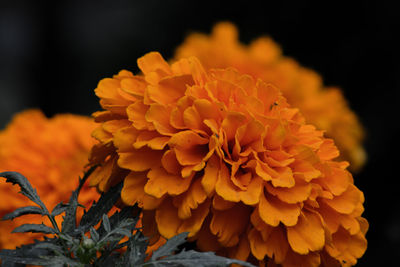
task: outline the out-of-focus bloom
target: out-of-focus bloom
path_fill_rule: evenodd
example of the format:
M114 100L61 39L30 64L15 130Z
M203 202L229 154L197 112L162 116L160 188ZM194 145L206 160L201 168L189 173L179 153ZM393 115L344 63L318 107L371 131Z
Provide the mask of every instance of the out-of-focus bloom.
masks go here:
M50 211L60 202L68 202L70 195L78 184L78 177L83 174L84 167L88 162L89 151L96 141L90 136L96 125L91 118L81 116L65 114L48 119L39 110L28 110L16 115L7 128L0 132L0 172L7 171L17 171L24 175L37 190L40 197ZM22 244L32 243L33 239L42 236L38 234L10 234L14 228L25 223L41 223L44 219L46 224L51 225L47 218L36 215L26 215L10 221L0 221L0 249L12 249ZM34 204L25 197L18 193L18 187L0 181L0 217L20 207ZM84 186L79 197L79 202L87 207L99 196L95 188ZM61 220L61 216L56 217L58 224Z
M194 57L182 59L170 65L155 51L138 59L138 65L143 74L136 75L124 70L114 77L101 80L95 91L104 110L94 113L95 121L101 123L92 135L100 141L93 147L90 158L91 163L102 165L91 175L91 184L104 191L117 182L124 180L121 198L126 205L138 204L143 210L143 222L145 234L151 238L150 242L156 242L160 236L170 238L181 232L189 232L189 236L201 250L212 251L235 258L263 263L269 258L270 262L290 266L316 266L322 263L329 265L353 265L363 255L367 245L365 235L369 224L361 215L363 211L363 193L354 186L352 176L346 169L348 163L333 161L339 154L332 140L323 137L323 133L305 122L298 110L289 106L276 87L228 68L205 71L198 59Z
M350 169L357 172L365 162L367 156L362 146L363 134L363 129L356 116L350 109L340 89L331 87L324 89L321 77L312 70L302 67L293 59L282 56L280 47L271 39L267 37L258 38L247 46L241 44L238 40L238 34L235 26L229 23L218 23L210 36L196 33L189 35L183 44L177 49L175 59L197 56L206 69L233 67L244 73L249 74L256 78L260 78L266 82L274 84L281 90L291 106L299 108L307 121L321 130L325 130L328 137L333 138L340 151L340 158L351 162Z

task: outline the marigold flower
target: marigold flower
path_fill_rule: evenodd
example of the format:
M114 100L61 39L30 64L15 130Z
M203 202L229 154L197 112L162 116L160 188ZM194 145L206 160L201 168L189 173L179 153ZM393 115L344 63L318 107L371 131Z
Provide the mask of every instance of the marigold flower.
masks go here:
M81 116L65 114L48 119L38 110L27 110L16 115L6 129L0 132L0 172L7 171L17 171L27 177L34 188L36 188L41 199L50 210L61 201L68 202L70 195L78 184L78 177L83 174L84 167L88 162L89 152L95 141L90 134L94 129L96 125L91 118ZM48 218L35 215L26 215L10 221L0 221L0 249L12 249L23 244L31 243L34 239L42 236L37 234L10 234L14 228L25 223L40 223ZM17 187L1 181L0 186L0 218L19 207L33 205L27 198L18 193ZM80 195L79 202L88 207L98 196L96 189L84 186ZM55 218L60 223L61 215ZM52 225L47 220L45 224Z
M325 131L327 136L335 140L341 154L340 158L349 161L351 170L358 171L366 161L366 154L362 146L364 131L355 114L350 109L340 89L332 87L324 87L320 76L312 70L302 67L293 59L283 56L280 48L270 37L260 37L246 46L239 42L237 30L231 23L224 22L216 25L210 36L197 33L189 35L182 45L176 51L175 59L197 56L206 69L233 67L244 73L249 74L256 78L260 78L266 82L276 85L282 92L292 106L299 108L308 122Z
M265 263L265 259L284 266L316 266L322 263L329 265L354 265L366 250L367 242L364 236L369 224L362 218L364 195L354 186L352 176L346 169L348 163L334 161L339 153L332 140L323 137L323 132L306 123L297 109L291 108L278 89L274 86L240 73L233 69L217 69L206 71L196 57L182 59L170 65L157 52L151 52L138 59L138 65L143 74L136 75L124 70L114 77L101 80L95 91L104 110L94 113L95 120L101 124L92 135L100 141L93 147L90 158L91 163L102 165L91 175L91 184L104 191L117 182L124 180L121 198L126 205L138 204L143 210L143 223L146 235L151 236L151 242L156 242L159 236L170 238L179 233L188 231L191 240L196 241L199 249L217 252L234 258Z

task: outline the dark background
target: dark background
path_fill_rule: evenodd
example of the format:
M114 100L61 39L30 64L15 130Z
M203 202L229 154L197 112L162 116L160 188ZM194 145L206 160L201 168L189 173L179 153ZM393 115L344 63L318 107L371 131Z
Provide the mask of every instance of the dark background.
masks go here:
M355 183L366 195L364 216L370 221L370 229L367 236L369 243L368 250L357 266L393 266L399 264L400 242L400 225L398 155L399 121L398 117L400 80L400 43L397 39L400 25L399 10L394 5L381 2L367 2L339 4L335 1L325 1L321 4L304 1L282 2L262 5L258 2L245 1L77 1L8 1L0 0L0 127L3 128L15 112L34 107L42 109L48 116L68 112L88 115L100 108L93 91L100 79L111 76L122 69L137 71L136 59L147 52L154 50L160 51L166 58L170 58L175 47L181 43L186 35L192 31L209 32L213 24L222 20L232 21L239 27L241 40L246 43L263 34L271 35L282 47L285 54L296 59L303 65L314 69L322 75L326 85L336 85L342 88L351 106L359 116L367 131L366 147L369 159L363 171L355 176Z

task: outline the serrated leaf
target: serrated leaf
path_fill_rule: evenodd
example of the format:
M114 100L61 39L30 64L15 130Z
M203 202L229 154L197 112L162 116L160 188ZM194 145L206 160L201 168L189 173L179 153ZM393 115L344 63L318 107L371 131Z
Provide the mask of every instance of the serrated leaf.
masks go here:
M79 192L78 189L74 191L73 192L68 203L69 205L65 211L65 216L62 218L64 219L62 223L62 232L65 233L70 233L75 229L76 225L76 212L78 204L78 200L77 202Z
M106 231L106 232L110 232L111 230L111 228L108 216L105 214L103 214L102 218L102 222L103 226Z
M63 253L63 252L62 248L58 246L53 243L47 242L38 242L32 246L32 248L41 249L45 249L53 252L57 252L61 254Z
M132 232L130 230L122 228L120 228L112 230L112 234L117 234L123 236L131 237L132 236Z
M199 252L191 250L189 251L183 251L177 254L170 256L157 260L152 259L144 264L147 266L162 267L168 267L172 266L179 267L194 267L192 266L201 267L229 266L232 264L237 264L241 266L248 267L257 267L249 263L238 260L223 257L215 255L215 253L211 252ZM143 264L137 266L143 266Z
M97 231L92 227L90 227L90 231L91 239L92 237L93 241L98 242L99 240L99 235Z
M47 261L43 259L31 257L21 256L7 255L3 255L3 251L0 251L0 259L5 262L15 263L22 264L27 265L25 264L33 265L46 266Z
M56 255L58 256L48 257L43 257L44 262L46 262L42 265L47 266L55 266L53 265L60 266L68 266L73 267L77 266L81 266L83 265L79 262L65 256L61 255Z
M46 263L47 262L37 256L40 255L46 255L47 250L31 248L33 247L31 246L36 244L31 244L29 245L24 245L20 248L18 248L15 250L5 250L7 249L0 250L0 259L3 260L3 265L5 266L9 266L5 264L6 261L8 265L9 263L13 263L13 265L9 265L12 266L20 266L16 264L24 264L41 265L45 265Z
M188 232L184 232L184 233L179 234L167 240L167 242L162 246L155 251L154 251L152 255L151 260L156 260L161 257L168 256L178 249L178 246L186 242L186 237L187 239Z
M46 210L46 208L44 204L41 200L37 193L36 189L33 188L27 178L26 178L21 174L17 172L13 172L10 171L6 172L2 172L0 173L0 177L5 177L7 182L14 184L18 184L21 190L20 192L27 197L32 201L37 204L44 210Z
M111 209L119 198L123 183L119 183L119 184L113 187L105 193L103 193L97 203L94 203L88 211L82 216L79 229L80 231L87 232L89 228L98 224L101 219L103 214L107 214Z
M129 239L128 244L127 250L124 256L120 266L136 266L144 262L147 256L146 252L148 244L147 238L145 238L141 232L137 232L136 234Z
M43 224L24 224L16 228L11 232L14 233L24 233L28 232L37 233L51 234L55 234L56 232L54 229Z
M66 211L66 210L69 206L68 202L67 204L66 204L62 202L61 202L57 204L51 212L51 215L54 216L60 215L62 213Z
M94 166L86 172L83 178L79 179L79 183L78 188L74 191L72 192L68 205L69 205L65 211L65 216L63 217L64 219L62 223L62 233L67 234L73 234L78 235L82 232L74 232L74 231L76 227L76 215L77 207L81 205L78 202L78 198L80 191L82 188L85 182L93 171L95 170L96 166ZM85 232L89 229L88 227Z
M24 207L18 208L12 212L7 214L4 216L3 216L2 220L13 220L13 219L24 215L31 214L36 214L45 215L45 213L40 207L34 206L28 206Z
M113 229L117 227L121 227L121 222L123 222L129 224L129 226L122 226L125 228L134 230L133 229L135 228L136 224L139 219L139 211L140 209L136 206L128 206L123 208L123 209L119 211L115 211L113 215L109 218L111 229ZM100 227L97 231L98 232L100 236L104 236L105 232L104 228ZM80 227L79 229L85 229L81 227Z

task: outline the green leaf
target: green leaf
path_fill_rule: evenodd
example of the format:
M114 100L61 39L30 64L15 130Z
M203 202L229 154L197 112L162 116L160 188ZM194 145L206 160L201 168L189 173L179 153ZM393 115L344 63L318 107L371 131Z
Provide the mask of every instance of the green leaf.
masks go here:
M78 204L78 200L77 202L79 192L79 188L73 192L69 200L69 204L65 211L65 216L62 218L64 219L62 223L62 233L68 234L72 233L76 226L76 212Z
M177 254L160 259L156 261L152 259L145 263L137 266L141 266L145 265L147 266L162 267L168 267L172 266L179 267L194 267L192 266L201 267L229 266L232 264L238 264L245 267L255 267L255 266L247 262L242 261L223 257L215 255L215 253L211 252L199 252L191 250L189 251L183 251Z
M92 237L93 241L98 242L99 240L99 235L97 231L92 227L90 227L90 231L91 239Z
M148 244L147 238L144 237L142 233L138 231L136 234L129 239L128 247L122 259L121 264L116 266L136 266L144 262L147 255L146 252Z
M55 234L56 232L54 229L43 224L25 224L16 228L11 232L14 233L24 233L28 232L37 233L51 234Z
M71 234L78 235L82 232L76 232L74 231L76 227L76 215L77 207L80 206L78 202L78 198L80 191L82 188L84 184L90 175L95 169L98 166L94 166L87 171L82 179L79 179L79 183L78 188L74 191L72 192L68 205L70 205L66 208L65 213L64 219L62 223L62 233L67 234ZM87 228L85 232L90 229L88 228Z
M62 202L61 202L57 204L54 208L51 213L52 216L56 216L61 214L62 213L66 211L66 210L69 206L68 202L67 204L66 204Z
M77 229L81 232L88 232L89 228L96 225L101 219L103 214L107 214L111 209L120 197L120 193L122 189L123 183L119 183L119 184L113 187L105 193L103 193L97 203L93 203L91 207L82 217L80 223L80 227Z
M153 253L151 259L152 260L154 261L161 257L168 256L178 249L178 246L186 242L186 237L187 239L188 232L184 232L184 233L179 234L169 239L165 244L155 251Z
M128 206L119 211L115 211L113 215L109 218L110 224L112 229L114 229L117 227L121 227L121 226L121 222L128 223L129 225L133 224L131 228L131 226L122 226L123 227L130 229L134 229L139 218L140 209L135 205L136 206ZM105 231L104 227L101 227L97 230L100 236L104 236L106 232ZM126 221L126 219L132 219L132 221L130 220Z
M33 188L28 180L21 174L17 172L13 172L10 171L6 172L2 172L0 173L0 177L5 177L7 182L14 184L18 184L19 185L21 190L20 193L21 193L27 197L32 201L40 206L43 210L47 210L44 204L41 200L37 193L36 189Z
M132 235L132 231L127 229L121 228L116 229L112 230L112 234L115 234L123 236L131 237Z
M38 242L32 246L32 248L39 249L45 249L52 252L56 252L60 254L64 253L63 252L62 248L55 244L50 242Z
M108 216L105 214L103 214L102 218L102 222L103 226L106 231L106 232L110 232L111 230L111 228Z
M40 208L36 206L28 206L24 207L18 208L12 212L7 214L4 216L3 216L2 220L13 220L13 219L24 215L31 214L35 214L46 215L44 211Z

